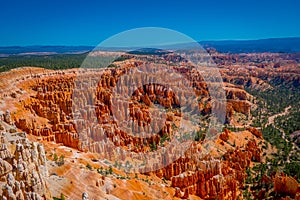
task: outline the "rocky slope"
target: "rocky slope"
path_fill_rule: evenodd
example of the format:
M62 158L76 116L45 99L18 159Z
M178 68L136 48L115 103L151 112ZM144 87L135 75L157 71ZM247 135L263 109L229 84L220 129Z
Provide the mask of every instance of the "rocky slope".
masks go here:
M0 173L1 177L0 184L1 188L0 195L2 199L13 200L13 199L24 200L32 199L33 200L50 199L50 195L46 181L46 177L48 176L48 172L45 153L43 145L36 142L30 142L26 136L26 132L19 132L13 124L8 111L4 115L0 116L0 147L1 145L0 154Z

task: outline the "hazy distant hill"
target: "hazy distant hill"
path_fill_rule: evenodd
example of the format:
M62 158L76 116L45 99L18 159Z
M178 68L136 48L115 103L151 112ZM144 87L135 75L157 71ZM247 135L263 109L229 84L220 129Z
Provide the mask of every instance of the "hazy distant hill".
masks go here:
M211 41L204 41L199 43L205 48L210 47L216 48L215 49L220 52L239 53L261 52L282 52L289 53L300 52L300 38L274 38L270 39L250 40L243 40Z
M215 41L206 41L198 42L205 48L215 48L218 52L239 53L262 52L282 52L289 53L300 52L300 38L273 38L271 39L249 40L237 40ZM95 48L92 46L23 46L25 47L17 46L11 46L9 47L0 47L0 57L5 57L11 55L41 55L64 54L77 54L82 53L93 50ZM185 46L188 48L190 44L180 44L181 48Z

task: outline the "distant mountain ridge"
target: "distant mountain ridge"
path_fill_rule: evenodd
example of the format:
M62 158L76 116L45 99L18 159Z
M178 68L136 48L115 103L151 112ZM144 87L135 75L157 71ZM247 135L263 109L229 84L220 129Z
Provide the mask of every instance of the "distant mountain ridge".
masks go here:
M236 40L214 41L208 41L198 42L205 48L211 47L216 49L218 51L224 53L248 53L255 52L259 53L264 52L278 52L291 53L300 52L300 37L292 37L290 38L271 38L267 39L251 40Z
M200 41L199 43L205 48L214 48L218 51L224 53L251 53L255 52L259 53L264 52L278 52L291 53L300 52L300 37L294 37L292 38L276 38L253 40L235 40L213 41ZM49 46L38 45L34 46L12 46L0 47L0 56L4 57L14 55L40 55L63 54L75 54L84 53L92 50L96 47L92 46ZM186 46L190 46L187 43Z

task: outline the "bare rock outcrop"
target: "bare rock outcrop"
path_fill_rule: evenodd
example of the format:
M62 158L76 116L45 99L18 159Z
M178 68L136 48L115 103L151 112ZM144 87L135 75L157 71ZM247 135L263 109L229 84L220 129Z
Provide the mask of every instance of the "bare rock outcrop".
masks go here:
M246 129L252 133L252 134L261 139L264 138L262 136L262 132L258 130L255 128L250 127Z
M229 136L230 130L229 130L225 128L224 130L225 131L221 133L219 137L223 142L227 142L229 138Z
M47 170L45 153L44 149L42 145L34 142L30 142L26 137L26 134L22 132L9 133L1 130L0 135L0 184L2 187L0 191L0 195L2 199L9 199L32 200L30 199L39 200L46 199L50 198L45 180L48 175L48 170ZM11 126L6 123L5 126L7 127ZM0 122L2 124L5 122Z
M10 125L12 124L12 121L11 116L9 110L7 110L4 115L3 117L4 121L5 122Z
M249 141L243 149L237 148L234 150L230 150L223 156L224 160L212 159L199 161L189 158L181 158L163 169L156 172L159 177L161 176L171 180L171 186L176 188L176 197L185 198L192 194L199 196L204 199L218 198L221 199L236 199L239 195L238 188L243 186L243 182L246 176L245 171L246 167L250 165L251 161L260 161L261 157L261 151L258 147L255 141Z
M298 189L298 184L297 180L296 180L292 177L284 175L276 175L274 181L274 188L275 192L280 193L278 194L289 195L292 197L295 197L296 194Z

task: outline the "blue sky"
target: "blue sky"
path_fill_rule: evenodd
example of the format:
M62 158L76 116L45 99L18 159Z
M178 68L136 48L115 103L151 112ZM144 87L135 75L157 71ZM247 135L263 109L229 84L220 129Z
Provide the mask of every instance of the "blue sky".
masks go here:
M23 45L96 45L107 38L120 32L130 29L142 27L162 27L172 29L183 33L198 41L207 40L252 39L283 37L300 37L300 1L296 0L250 0L210 0L204 1L198 0L170 1L156 0L146 1L138 0L108 1L51 0L53 1L33 0L24 1L8 0L0 2L0 46Z

